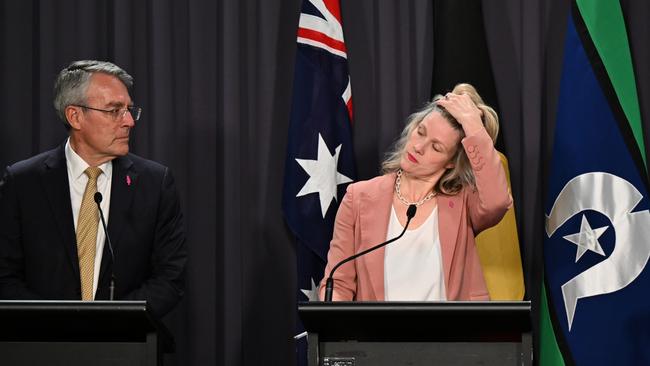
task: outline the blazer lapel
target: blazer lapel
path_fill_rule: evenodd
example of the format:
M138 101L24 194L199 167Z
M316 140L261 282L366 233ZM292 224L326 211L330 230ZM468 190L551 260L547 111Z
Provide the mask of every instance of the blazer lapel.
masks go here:
M449 288L449 284L452 260L454 255L458 233L458 224L461 220L462 202L462 194L458 194L453 196L446 196L444 195L438 196L437 201L439 213L439 232L444 272L446 287Z
M121 242L120 237L130 215L129 214L135 189L137 189L138 181L138 175L134 168L131 160L128 155L112 160L113 168L111 184L111 196L108 227L107 227L113 249L116 253ZM108 243L105 242L100 273L101 278L105 275L109 266L112 266Z
M54 220L62 238L61 242L74 270L74 274L79 278L79 268L76 244L76 237L70 197L70 192L66 162L65 158L64 145L60 145L57 149L51 151L50 156L44 161L45 165L41 174L42 181Z
M360 197L359 215L360 215L361 240L358 252L369 248L385 241L387 233L393 197L392 193L395 179L395 174L390 174L382 176L376 190L367 191L365 195ZM385 299L384 276L384 270L385 246L360 258L366 265L367 275L377 300L381 301Z

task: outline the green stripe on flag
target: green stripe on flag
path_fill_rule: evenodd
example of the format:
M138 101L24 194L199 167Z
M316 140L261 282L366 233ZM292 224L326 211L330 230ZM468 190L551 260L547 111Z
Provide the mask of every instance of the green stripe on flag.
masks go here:
M540 305L540 325L539 360L539 366L564 366L565 364L556 339L552 323L551 323L545 287L542 283Z
M645 168L647 165L640 111L635 79L625 24L619 0L576 0L578 7L591 36L593 42L605 67L622 108L626 116L642 156Z

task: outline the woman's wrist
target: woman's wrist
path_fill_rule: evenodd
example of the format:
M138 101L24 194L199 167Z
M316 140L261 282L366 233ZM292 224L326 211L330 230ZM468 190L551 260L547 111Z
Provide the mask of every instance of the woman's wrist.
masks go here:
M466 136L472 136L484 130L485 130L485 128L479 116L475 119L473 118L467 121L462 122L461 124L463 128L463 130Z

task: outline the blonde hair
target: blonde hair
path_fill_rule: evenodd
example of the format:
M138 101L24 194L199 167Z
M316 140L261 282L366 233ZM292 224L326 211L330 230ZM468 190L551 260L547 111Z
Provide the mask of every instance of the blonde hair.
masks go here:
M433 112L440 113L452 126L456 130L460 132L461 141L465 136L462 125L442 107L438 106L436 102L444 96L437 95L420 110L412 114L408 117L406 125L398 139L391 150L387 152L384 160L381 165L383 174L392 173L400 169L400 164L408 138L413 131L426 116ZM464 149L460 145L460 141L455 153L451 160L455 167L446 170L434 188L435 192L451 195L458 193L465 186L475 186L475 180L471 166ZM451 93L460 95L465 94L469 96L482 113L482 122L488 134L495 144L499 129L499 122L497 114L490 106L486 105L474 87L466 82L455 86Z

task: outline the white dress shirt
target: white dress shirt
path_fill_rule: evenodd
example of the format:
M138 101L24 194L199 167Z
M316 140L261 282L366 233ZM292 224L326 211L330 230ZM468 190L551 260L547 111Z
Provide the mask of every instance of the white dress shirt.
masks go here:
M65 146L65 153L70 193L71 204L75 231L76 233L80 207L88 180L88 176L84 173L89 166L72 148L68 139ZM97 191L101 193L103 197L101 205L106 223L108 226L110 203L112 168L112 163L110 161L99 166L102 171L97 180ZM100 218L98 228L96 250L94 268L93 291L93 297L95 296L97 287L105 239L105 235Z
M439 236L437 206L424 223L415 230L407 230L403 237L387 246L385 252L385 265L384 274L385 296L386 301L439 301L446 300L446 294ZM387 235L387 239L395 237L402 232L403 227L400 223L393 207L392 207Z

